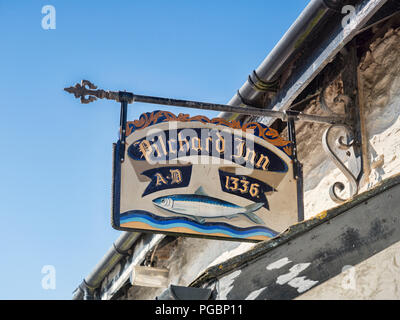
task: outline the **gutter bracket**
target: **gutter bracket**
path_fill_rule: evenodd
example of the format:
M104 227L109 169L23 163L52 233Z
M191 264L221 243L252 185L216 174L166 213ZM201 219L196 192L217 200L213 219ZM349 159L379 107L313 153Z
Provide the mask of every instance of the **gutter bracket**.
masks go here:
M251 76L250 74L248 77L248 81L251 86L255 91L264 92L277 92L280 84L280 77L275 80L269 81L265 81L261 79L258 75L254 69Z
M115 244L116 243L113 243L113 247L114 251L120 255L125 257L130 256L131 252L130 249L129 249L125 251L120 250Z
M87 283L84 279L79 287L79 289L83 291L83 300L95 300L95 293L94 293L96 288L92 287L89 285Z

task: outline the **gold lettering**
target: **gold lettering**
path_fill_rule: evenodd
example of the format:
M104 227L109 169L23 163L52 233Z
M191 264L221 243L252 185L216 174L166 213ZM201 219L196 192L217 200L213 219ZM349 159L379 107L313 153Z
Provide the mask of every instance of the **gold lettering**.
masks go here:
M220 153L224 152L225 146L225 139L221 136L219 132L217 132L218 140L217 138L216 145L216 151Z
M240 180L240 181L242 184L243 189L239 189L239 190L242 194L247 193L249 189L249 185L250 183L246 180Z
M212 145L212 139L211 137L207 137L205 141L206 151L209 152L210 152L209 147L209 143L210 145L209 141L210 141Z
M245 161L249 161L250 159L250 163L253 164L254 164L256 154L255 154L254 150L252 150L248 148L246 148L246 155L244 159ZM251 154L251 159L250 157Z
M192 143L192 149L196 151L201 151L202 149L201 144L201 140L197 137L193 137L191 141ZM196 144L195 142L196 140L197 142ZM197 144L197 147L196 145Z
M148 162L150 162L150 158L149 155L150 155L152 151L152 147L148 140L144 140L140 143L139 148L140 150L147 161Z
M156 173L156 178L157 178L156 182L156 186L159 186L163 184L168 184L168 183L160 173Z
M172 142L176 142L176 140L174 139L170 139L168 142L169 147L169 151L170 153L175 154L177 151L177 149L173 148L172 144L170 143Z
M168 154L166 148L166 146L164 140L162 136L159 137L159 138L161 145L162 148L165 156L169 155Z
M162 155L161 154L161 153L157 145L155 144L153 144L152 147L154 147L154 148L157 153L156 159L157 158Z
M256 167L260 168L262 163L264 160L264 165L263 163L262 167L265 172L267 169L268 164L269 166L269 162L270 162L268 157L264 155L260 155L260 157L256 165Z
M236 138L234 139L242 142L237 146L237 155L235 154L234 153L233 157L238 158L242 157L243 155L244 148L245 142L238 138Z
M229 184L229 178L231 177L227 176L226 177L226 182L225 187L228 191L230 189Z
M180 170L178 169L174 169L176 170L170 170L171 176L171 184L180 184L182 181L182 174Z
M235 177L231 177L231 181L233 184L233 186L231 188L232 191L236 191L238 189L239 185L238 183L240 179L239 179Z
M259 193L259 189L260 185L255 183L256 184L252 184L250 187L250 195L253 197L257 197Z
M190 148L190 146L188 141L185 137L184 141L181 136L181 132L179 132L178 137L179 144L180 146L180 150L178 151L183 151L183 141L186 145L186 149L187 147L186 151L188 151Z

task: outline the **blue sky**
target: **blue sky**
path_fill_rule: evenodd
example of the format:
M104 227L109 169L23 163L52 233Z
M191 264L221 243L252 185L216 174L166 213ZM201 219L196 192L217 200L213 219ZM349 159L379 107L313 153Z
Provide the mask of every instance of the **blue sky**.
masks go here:
M199 1L84 1L72 0L22 1L0 0L1 49L0 54L0 148L1 152L0 181L0 215L1 219L0 250L2 257L0 267L0 299L70 299L74 290L102 257L120 233L111 227L110 220L112 145L117 139L119 124L119 105L110 101L98 101L85 106L62 89L86 78L105 90L125 90L140 94L222 103L227 103L251 73L263 60L306 6L307 0ZM56 30L44 30L41 26L43 5L53 5L56 10ZM44 291L41 282L44 275L41 271L44 265L53 265L56 271L56 289ZM129 120L136 119L142 113L167 107L137 104L130 106ZM195 116L201 111L169 108L172 113L185 112ZM217 116L216 112L201 112L210 117Z

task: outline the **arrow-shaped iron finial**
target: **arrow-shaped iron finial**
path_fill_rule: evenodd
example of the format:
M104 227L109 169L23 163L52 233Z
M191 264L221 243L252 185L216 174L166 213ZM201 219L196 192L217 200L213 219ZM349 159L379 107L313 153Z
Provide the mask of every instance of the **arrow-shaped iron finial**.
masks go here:
M87 104L98 99L107 99L111 100L120 101L118 92L109 91L105 91L100 89L96 90L98 88L88 80L82 80L80 84L78 82L75 86L63 89L69 93L74 94L75 98L80 98L82 104Z

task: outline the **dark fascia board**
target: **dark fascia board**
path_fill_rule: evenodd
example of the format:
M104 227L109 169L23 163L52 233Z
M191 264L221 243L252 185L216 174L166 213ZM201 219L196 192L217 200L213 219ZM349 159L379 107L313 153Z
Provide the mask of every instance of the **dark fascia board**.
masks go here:
M323 224L329 224L333 218L348 213L353 208L366 202L384 192L400 184L400 173L383 181L378 185L372 189L360 194L354 198L339 206L322 212L316 216L310 219L292 226L275 238L260 243L250 250L242 254L229 259L224 262L209 268L190 284L190 286L197 287L201 287L214 280L218 279L231 272L237 270L246 265L253 263L262 256L294 240L300 236Z

